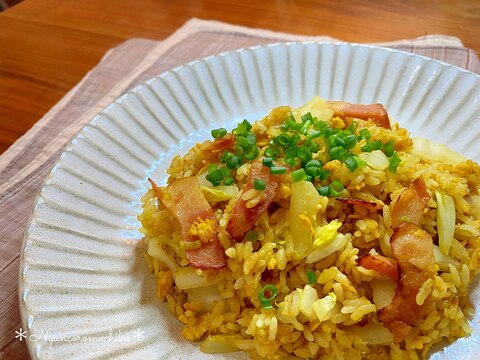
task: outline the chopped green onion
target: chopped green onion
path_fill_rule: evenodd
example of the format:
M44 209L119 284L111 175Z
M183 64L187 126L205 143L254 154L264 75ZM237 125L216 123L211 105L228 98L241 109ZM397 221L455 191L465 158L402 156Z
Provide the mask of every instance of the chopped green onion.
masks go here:
M291 139L291 145L295 145L299 142L301 138L300 135L295 133L295 135L294 133Z
M254 181L253 185L255 190L265 190L266 186L266 184L264 180L260 179L254 179Z
M266 158L263 158L262 162L264 166L270 167L274 166L273 159L268 157L264 157Z
M389 141L384 145L383 150L384 152L387 157L391 157L394 153L394 143L393 141Z
M244 154L245 159L249 160L253 160L257 158L259 154L259 149L258 147L254 147L256 148L252 151L248 153Z
M300 128L300 132L303 134L306 134L307 132L307 131L312 124L312 121L311 120L307 120L303 125L301 129Z
M218 167L218 165L216 164L212 164L208 165L208 173L211 173L215 171Z
M307 180L307 175L304 169L303 168L299 168L301 169L296 170L291 173L292 179L296 182Z
M281 134L275 138L274 141L278 144L282 146L287 146L290 142L290 137L286 134Z
M338 146L343 148L346 147L346 143L345 141L342 137L338 136L332 136L332 140L331 138L332 143L334 146Z
M396 173L398 167L401 162L401 160L397 153L395 151L394 153L389 159L389 163L388 170L393 173Z
M311 132L308 136L309 139L314 139L319 137L322 136L322 132L317 130L318 131L315 131Z
M285 150L285 157L288 158L295 158L297 155L297 149L296 147L292 147Z
M290 129L297 131L301 129L303 125L302 123L298 123L293 119L294 120L289 120L287 123Z
M367 165L366 161L365 161L357 156L355 155L353 156L358 165L358 167L362 168L363 167Z
M329 186L329 194L332 196L338 196L340 192L344 190L344 186L343 185L340 181L336 180L334 180Z
M367 144L363 146L362 145L361 150L363 152L372 152L373 150L373 148L371 144Z
M323 196L328 196L329 194L329 186L322 186L317 188L318 193Z
M285 174L287 169L284 167L280 167L274 166L270 168L270 173L276 175L281 174Z
M236 181L232 178L234 177L229 176L225 178L224 177L223 184L227 186L231 185Z
M347 130L353 131L352 132L352 133L355 132L356 128L357 130L358 124L356 121L352 121L352 122L348 128Z
M233 156L233 153L229 152L231 151L225 150L221 156L219 157L221 158L219 158L222 163L224 163L230 158Z
M241 166L242 162L241 156L235 155L226 160L226 164L227 168L232 169L236 169Z
M220 138L225 136L227 134L227 130L224 128L218 128L220 129L215 129L211 131L211 133L212 137L216 138Z
M276 158L278 154L277 154L276 150L275 150L271 148L266 148L268 149L265 149L264 155L267 157L274 159Z
M319 145L317 143L313 142L309 145L309 150L313 153L315 153L319 151Z
M230 170L226 167L222 167L220 170L222 177L223 178L230 175Z
M307 113L301 116L301 119L303 123L307 122L308 121L313 122L313 117L310 112Z
M355 159L354 156L348 156L344 161L345 166L347 167L350 172L354 172L358 167L359 165Z
M260 290L258 294L258 298L260 301L262 308L266 309L270 309L273 307L272 303L275 298L276 298L278 294L278 290L276 286L272 284L267 284Z
M235 154L239 156L243 155L244 150L243 149L241 146L235 146Z
M285 161L286 164L291 166L295 166L296 165L296 161L295 158L286 158Z
M282 131L288 131L289 127L288 124L285 123L281 125L280 128Z
M249 144L249 143L246 137L242 136L238 136L237 139L236 144L237 142L237 146L239 146L243 149L245 149Z
M245 241L251 241L252 243L256 242L259 238L259 236L258 232L253 230L249 230L246 234L244 238Z
M247 133L252 127L252 125L245 119L240 123L238 125L232 132L234 135L242 135Z
M312 156L312 155L309 150L304 146L300 146L302 147L297 148L298 157L299 157L301 161L305 163L311 160Z
M340 159L344 157L346 153L346 151L343 147L339 146L337 146L329 149L329 155L331 159Z
M328 170L324 169L320 169L320 171L318 175L318 178L321 180L325 180L330 176L330 172Z
M383 144L380 140L377 140L373 141L371 145L372 145L372 149L375 150L381 150L383 148Z
M308 284L311 285L315 285L317 282L316 276L314 271L310 269L307 269L307 274Z
M347 135L344 139L345 143L345 147L348 149L350 149L354 148L357 142L357 140L356 136L352 134L353 135Z
M359 139L359 141L363 139L370 139L371 137L371 135L368 129L364 128L359 131L358 141Z
M307 163L305 166L306 169L310 167L312 167L321 168L323 164L322 163L320 160L314 159L316 160L312 160L308 162Z

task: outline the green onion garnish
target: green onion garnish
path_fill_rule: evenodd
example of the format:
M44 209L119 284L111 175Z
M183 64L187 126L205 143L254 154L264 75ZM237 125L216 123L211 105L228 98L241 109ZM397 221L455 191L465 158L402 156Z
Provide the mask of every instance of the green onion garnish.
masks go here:
M318 193L323 196L328 196L329 194L329 186L322 186L317 188Z
M307 113L301 116L301 119L303 123L307 122L308 121L313 122L313 117L310 112Z
M293 181L296 182L307 180L307 175L304 169L302 168L299 169L294 171L291 174Z
M393 141L389 141L384 145L383 150L384 152L387 157L391 157L394 153L394 145Z
M211 133L212 137L216 138L220 138L225 136L227 134L227 130L224 128L218 128L220 129L215 129L211 131Z
M348 149L350 149L354 148L357 142L357 140L356 136L352 134L353 135L347 135L344 139L345 143L345 147Z
M308 282L311 286L312 285L316 284L317 281L316 276L314 271L310 269L307 269L307 276Z
M362 140L363 139L370 139L371 137L371 135L368 129L364 128L359 131L358 141Z
M286 134L281 134L275 138L275 142L281 146L285 146L289 144L290 142L290 137Z
M248 132L252 127L252 125L245 119L244 118L243 122L238 124L237 128L236 128L231 132L235 135L242 135Z
M318 174L319 175L317 175L320 180L325 180L330 176L330 172L328 170L324 169L320 169L320 170Z
M397 153L395 151L394 153L389 159L389 163L388 170L393 173L396 173L398 167L401 162L401 160Z
M270 148L266 148L264 153L265 157L268 157L274 159L277 157L277 153L274 149Z
M273 300L277 297L278 293L278 290L275 285L271 284L267 284L260 290L258 294L258 298L260 301L262 308L266 309L270 309L273 308Z
M358 167L359 166L354 156L348 156L344 161L345 166L347 167L350 172L354 172Z
M264 159L263 157L262 164L265 166L270 167L274 166L273 159L271 158L265 157Z
M229 176L225 178L224 177L223 184L227 186L231 185L236 181L232 178L234 177Z
M284 167L280 167L274 166L270 168L270 173L276 175L281 174L285 174L287 169Z
M332 196L338 196L340 192L344 190L344 186L343 185L340 181L336 180L334 180L329 186L329 194Z
M265 190L266 186L266 184L264 180L260 179L254 179L253 185L255 190Z

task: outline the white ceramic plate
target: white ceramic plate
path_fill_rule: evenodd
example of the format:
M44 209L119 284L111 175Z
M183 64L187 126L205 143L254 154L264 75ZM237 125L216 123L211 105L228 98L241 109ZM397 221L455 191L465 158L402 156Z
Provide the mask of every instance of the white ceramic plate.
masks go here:
M208 358L193 345L181 338L176 320L154 299L155 287L152 275L146 274L136 216L140 211L139 199L147 187L146 178L152 176L158 181L166 178L165 171L174 155L184 152L196 142L207 138L212 127L229 126L242 119L256 120L277 105L301 105L317 94L325 98L360 103L383 103L391 116L415 135L420 135L445 144L475 160L480 162L480 78L475 74L426 58L406 53L374 47L344 44L288 43L240 50L196 61L163 74L133 89L109 106L78 134L64 152L39 194L25 238L20 271L19 295L23 325L28 331L28 346L33 359L187 359ZM476 299L477 314L472 323L476 333L469 338L460 340L434 355L434 359L480 357L479 289L471 296ZM243 359L246 355L236 354L208 356L213 359Z

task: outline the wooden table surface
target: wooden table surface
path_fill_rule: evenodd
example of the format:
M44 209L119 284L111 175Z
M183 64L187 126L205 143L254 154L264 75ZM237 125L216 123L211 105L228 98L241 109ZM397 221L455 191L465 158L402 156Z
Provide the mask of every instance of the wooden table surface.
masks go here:
M293 1L271 0L242 0L238 1L218 0L132 0L26 0L0 14L0 154L37 121L96 64L108 49L129 38L140 37L164 39L191 17L220 20L236 24L307 35L328 35L348 41L359 42L374 42L416 37L427 34L438 33L457 36L462 39L467 47L480 51L480 0L437 0L433 1L417 0L349 0Z

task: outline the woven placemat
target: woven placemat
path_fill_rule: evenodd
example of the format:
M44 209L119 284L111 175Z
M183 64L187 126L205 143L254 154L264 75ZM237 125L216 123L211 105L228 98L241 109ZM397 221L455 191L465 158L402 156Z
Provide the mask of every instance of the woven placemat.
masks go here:
M128 89L171 68L201 57L239 48L278 42L307 40L336 42L341 40L323 36L307 37L247 28L211 21L192 19L167 39L161 42L143 39L131 39L109 51L97 66L56 105L28 132L8 149L0 158L0 241L2 248L0 255L0 337L0 358L29 359L25 345L15 338L15 331L20 328L17 287L20 249L23 237L36 195L49 172L70 139L97 113ZM415 39L375 44L427 56L480 73L480 63L475 52L465 47L458 38L441 35L431 35Z

